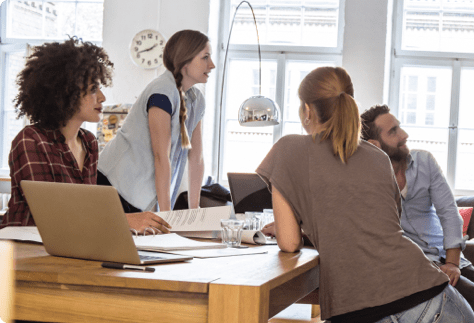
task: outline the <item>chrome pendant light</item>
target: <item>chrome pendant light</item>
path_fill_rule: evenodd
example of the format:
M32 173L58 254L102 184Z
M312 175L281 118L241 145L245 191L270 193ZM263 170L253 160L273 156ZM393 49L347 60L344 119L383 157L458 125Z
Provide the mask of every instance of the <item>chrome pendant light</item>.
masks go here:
M220 109L222 113L222 106L224 86L227 58L230 40L237 12L240 6L245 3L249 6L252 13L254 23L256 29L258 49L259 65L259 95L250 97L243 102L239 109L239 115L238 119L241 126L250 126L254 127L278 125L280 121L280 110L278 104L271 99L261 95L261 55L259 37L256 19L252 5L247 1L241 1L235 10L229 33L225 54L221 86Z
M277 103L271 99L261 95L261 55L259 38L257 24L254 12L251 4L247 1L241 1L235 10L230 29L226 49L223 67L223 72L222 77L219 110L221 114L219 118L218 145L220 150L221 138L222 107L223 101L224 85L228 50L233 27L237 12L240 6L245 3L249 6L252 13L257 35L259 66L259 95L250 97L242 103L239 109L238 116L240 126L256 127L279 125L281 116L280 109ZM217 173L218 181L220 178L220 172L221 162L220 156L217 165Z
M251 97L244 101L240 107L239 112L239 125L244 126L253 127L278 125L280 121L279 120L280 113L277 103L270 99L266 97L260 95Z

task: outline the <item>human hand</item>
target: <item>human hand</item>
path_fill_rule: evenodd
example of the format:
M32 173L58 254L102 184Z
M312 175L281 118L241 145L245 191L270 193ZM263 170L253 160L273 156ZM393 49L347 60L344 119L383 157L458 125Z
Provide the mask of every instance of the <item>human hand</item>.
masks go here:
M264 226L261 230L262 233L267 236L273 237L277 236L276 235L275 223L273 222L270 223Z
M439 267L445 274L447 274L450 280L450 284L455 287L457 283L461 274L460 270L456 265L449 263L447 263Z
M169 233L171 228L171 226L164 220L162 218L151 212L142 212L138 213L126 213L128 223L130 228L135 230L139 233L146 233L151 230L145 231L148 227L160 233Z

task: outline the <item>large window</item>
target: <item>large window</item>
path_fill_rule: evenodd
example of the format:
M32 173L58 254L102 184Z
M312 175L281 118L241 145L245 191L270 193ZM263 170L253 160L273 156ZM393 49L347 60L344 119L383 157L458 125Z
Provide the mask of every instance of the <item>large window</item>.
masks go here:
M37 1L19 1L7 0L0 5L0 19L2 23L0 27L1 42L0 47L0 131L0 174L8 174L8 155L12 140L28 121L21 119L16 119L13 103L17 90L16 77L24 66L25 60L31 46L38 45L48 41L61 41L71 36L77 36L85 40L100 43L102 39L103 13L103 0L91 0Z
M218 157L215 163L219 163L219 180L224 184L227 179L227 172L254 172L274 143L282 136L289 134L304 134L299 120L298 109L300 104L297 94L298 87L302 79L311 71L320 66L335 66L341 64L342 42L342 34L343 0L295 0L291 1L269 0L250 1L256 16L262 51L262 81L261 94L275 100L280 107L282 116L282 123L274 127L243 127L238 124L238 110L244 100L259 93L259 66L256 42L256 33L252 15L248 6L244 3L239 7L232 32L228 57L222 113L221 140ZM230 2L222 1L226 14L220 22L227 28L224 44L226 42L229 28L236 7L241 1L234 0Z
M398 0L396 3L394 36L396 40L392 58L393 78L390 106L401 122L402 126L409 134L408 144L411 149L424 149L433 153L456 194L472 194L474 190L474 173L470 168L471 160L474 156L474 125L471 121L474 114L473 104L469 95L474 87L474 2L465 0Z

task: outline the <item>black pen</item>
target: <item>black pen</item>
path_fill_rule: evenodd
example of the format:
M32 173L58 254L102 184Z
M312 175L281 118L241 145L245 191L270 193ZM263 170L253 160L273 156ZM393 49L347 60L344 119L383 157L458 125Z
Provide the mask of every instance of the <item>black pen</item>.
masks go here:
M103 264L102 262L102 267L106 268L119 269L125 269L140 270L150 272L154 272L156 268L150 267L139 266L124 264L118 263L114 263L104 262Z

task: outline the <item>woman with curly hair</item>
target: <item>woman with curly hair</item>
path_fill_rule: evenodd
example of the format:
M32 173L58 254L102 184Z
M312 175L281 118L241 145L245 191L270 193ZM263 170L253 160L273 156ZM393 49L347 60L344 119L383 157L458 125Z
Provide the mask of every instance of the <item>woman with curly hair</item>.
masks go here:
M150 210L156 203L159 211L167 211L173 208L187 161L189 166L189 208L198 208L200 199L200 193L204 171L202 151L201 121L204 114L204 96L194 85L198 83L207 83L209 72L215 67L211 58L211 49L208 37L198 31L190 30L183 30L176 33L168 40L163 53L163 59L166 70L163 74L151 82L140 95L130 111L123 125L114 139L109 142L100 155L98 180L99 184L111 184L118 190L122 198L122 203L131 210Z
M25 68L19 74L17 80L19 91L15 101L15 106L19 117L26 116L31 124L20 131L13 141L9 157L12 196L0 227L12 225L35 225L34 219L27 204L20 185L21 180L27 180L87 184L97 184L98 146L95 136L90 132L80 127L85 122L99 122L105 97L100 89L100 85L109 86L112 81L113 64L104 50L90 43L73 38L61 43L48 43L34 48L34 52L27 60ZM148 227L156 227L164 232L168 232L167 223L152 213L148 212L139 214L126 214L130 227L142 232Z

